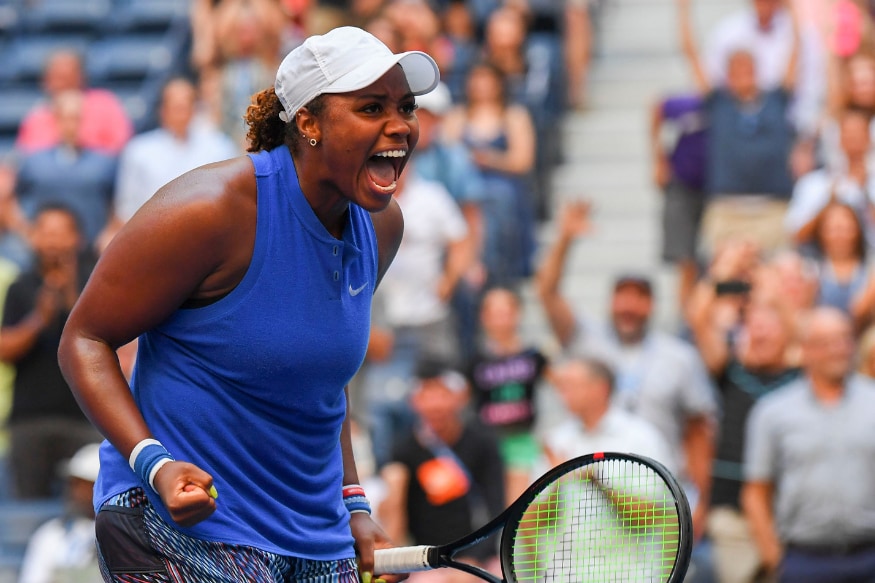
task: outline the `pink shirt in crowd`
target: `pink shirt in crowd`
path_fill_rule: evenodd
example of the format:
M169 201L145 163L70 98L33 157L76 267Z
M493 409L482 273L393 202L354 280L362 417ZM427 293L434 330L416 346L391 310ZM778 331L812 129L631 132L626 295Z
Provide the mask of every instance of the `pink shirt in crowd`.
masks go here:
M117 97L109 91L101 89L89 89L84 92L84 101L79 140L82 147L91 148L117 155L133 134L132 124ZM31 152L57 145L59 141L59 132L49 104L39 104L22 120L15 146L23 152Z

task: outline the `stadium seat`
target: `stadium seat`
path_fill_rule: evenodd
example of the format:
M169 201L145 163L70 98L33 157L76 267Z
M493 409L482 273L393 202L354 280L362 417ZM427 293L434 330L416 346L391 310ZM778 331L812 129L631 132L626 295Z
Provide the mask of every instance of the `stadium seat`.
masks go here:
M33 82L38 81L42 74L43 68L48 57L55 52L64 49L73 50L83 54L91 39L88 35L74 34L52 34L50 35L22 35L15 38L4 52L2 66L5 70L4 75L10 80L17 82Z
M159 99L160 84L153 82L145 82L104 84L100 87L110 90L119 98L134 127L137 134L154 126L154 115Z
M176 0L128 0L118 4L106 24L108 31L116 34L122 32L130 33L163 32L168 30L174 23L181 22L188 23L189 3L184 1Z
M15 136L21 121L28 112L42 97L42 93L37 89L27 89L7 88L0 92L0 137L7 136Z
M47 500L13 500L0 502L0 574L18 569L23 559L27 544L32 534L41 524L54 517L61 515L63 511L63 502L59 499Z
M21 11L21 21L25 30L32 33L44 34L52 32L75 32L95 34L100 32L112 7L112 0L38 0L27 4L26 8Z
M112 37L96 41L90 45L86 53L86 69L89 80L94 84L98 84L115 81L127 81L142 80L154 73L158 73L171 69L176 59L172 47L166 41L166 35L161 34L157 35L122 36Z

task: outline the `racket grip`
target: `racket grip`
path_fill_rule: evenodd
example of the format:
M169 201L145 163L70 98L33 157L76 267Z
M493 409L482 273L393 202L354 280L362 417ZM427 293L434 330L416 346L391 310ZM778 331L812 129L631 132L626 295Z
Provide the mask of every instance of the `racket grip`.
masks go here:
M424 545L374 550L374 573L381 574L404 573L428 570L435 568L429 561L429 552L437 547Z

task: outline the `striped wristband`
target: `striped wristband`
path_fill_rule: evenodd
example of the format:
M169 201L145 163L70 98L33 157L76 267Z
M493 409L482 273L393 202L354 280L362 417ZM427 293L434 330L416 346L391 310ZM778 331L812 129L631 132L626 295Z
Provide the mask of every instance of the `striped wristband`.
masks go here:
M350 514L357 513L364 513L371 514L371 507L363 489L360 485L355 484L343 486L343 501L345 506Z
M167 463L175 460L158 440L147 438L138 443L131 452L129 459L129 464L132 470L135 472L142 482L146 483L155 491L154 479L159 469Z

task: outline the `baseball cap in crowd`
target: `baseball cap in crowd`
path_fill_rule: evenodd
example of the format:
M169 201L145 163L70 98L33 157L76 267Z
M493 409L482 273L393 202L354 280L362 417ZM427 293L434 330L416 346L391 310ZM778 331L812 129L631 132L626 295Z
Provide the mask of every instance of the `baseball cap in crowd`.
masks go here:
M445 84L440 81L433 90L429 92L417 97L416 102L420 110L426 110L437 116L445 115L451 108L453 104L452 97L449 90Z
M434 60L424 52L414 51L393 54L390 49L373 35L357 27L346 26L334 29L323 35L315 35L308 38L284 58L278 70L275 83L275 90L285 110L279 116L285 121L291 120L299 109L321 94L350 92L365 88L376 81L398 63L403 69L412 93L418 96L432 91L439 83L439 69Z
M78 450L69 461L66 468L66 475L91 482L96 482L100 466L99 455L100 443L86 444Z
M416 378L421 381L437 379L449 390L456 393L466 391L468 384L466 378L452 366L446 362L437 358L425 357L418 362L415 373Z
M636 287L648 295L652 295L652 282L648 276L638 273L625 273L620 275L615 279L614 286L614 290L616 291L625 286L634 286Z

